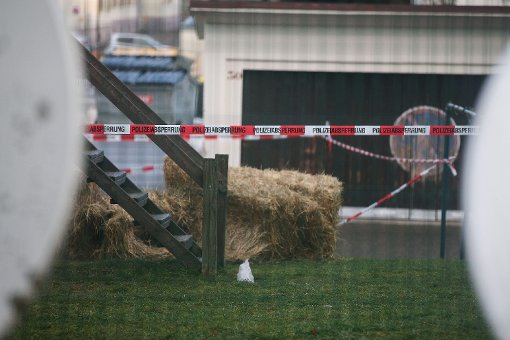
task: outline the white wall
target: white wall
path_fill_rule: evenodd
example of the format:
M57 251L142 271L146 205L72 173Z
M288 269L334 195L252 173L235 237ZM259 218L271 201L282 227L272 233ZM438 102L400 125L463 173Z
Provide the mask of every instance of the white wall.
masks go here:
M245 69L347 72L420 73L455 74L488 74L510 36L508 18L490 14L479 15L473 14L468 15L456 13L450 15L394 13L385 13L350 15L338 14L324 15L308 20L301 14L294 19L289 15L269 13L262 17L262 13L249 16L249 23L243 20L228 22L228 14L222 13L222 20L206 20L203 29L205 40L204 63L204 120L206 124L241 124L242 100L242 73ZM229 153L230 165L240 165L240 142L227 140L208 141L206 148L209 157L217 153Z
M200 81L202 80L203 76L203 69L202 64L204 44L203 40L198 39L195 29L193 27L189 28L181 28L179 42L180 40L180 53L184 56L194 61L191 67L191 74Z

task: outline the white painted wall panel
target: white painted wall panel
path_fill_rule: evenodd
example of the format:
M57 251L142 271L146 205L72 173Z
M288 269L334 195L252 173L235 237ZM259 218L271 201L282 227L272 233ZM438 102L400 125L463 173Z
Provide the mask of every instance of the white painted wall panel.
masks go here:
M204 93L204 120L206 124L241 124L242 98L242 73L245 69L345 72L418 73L455 74L488 74L498 58L510 36L507 25L501 17L462 15L448 17L421 14L415 17L408 17L389 13L376 16L328 16L324 21L324 25L317 25L318 19L310 20L315 25L308 25L306 20L281 19L279 15L261 19L251 18L251 24L208 23L204 25L205 46L204 59L205 88ZM216 153L229 153L231 165L240 164L240 141L221 140L207 142L207 152L210 157Z

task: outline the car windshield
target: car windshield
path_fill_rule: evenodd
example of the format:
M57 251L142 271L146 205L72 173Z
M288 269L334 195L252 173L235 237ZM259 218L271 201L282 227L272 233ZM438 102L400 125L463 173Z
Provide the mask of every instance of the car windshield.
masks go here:
M154 39L149 37L148 36L145 40L146 43L154 47L164 47L165 45Z
M166 46L162 44L158 41L152 38L153 37L119 37L117 40L118 43L123 44L136 46L143 47L148 47L159 48L164 47Z

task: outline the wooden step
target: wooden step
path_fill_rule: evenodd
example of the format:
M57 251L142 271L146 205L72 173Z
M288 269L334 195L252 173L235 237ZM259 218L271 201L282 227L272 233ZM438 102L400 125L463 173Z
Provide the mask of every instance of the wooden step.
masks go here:
M162 227L166 229L170 224L171 219L169 214L165 213L161 213L163 214L151 214L151 217L159 223ZM136 220L133 221L133 222L135 226L140 226L141 224Z
M89 150L85 152L85 153L89 160L96 164L101 163L104 159L104 152L101 150Z
M121 171L108 171L110 172L105 172L105 173L111 180L115 182L115 184L120 186L121 185L125 182L126 178L126 173Z
M185 249L189 250L193 245L194 241L193 240L192 235L186 234L187 235L182 235L174 236L176 240L182 244L185 248Z
M166 213L162 213L164 214L151 214L151 215L163 228L167 228L170 224L170 215Z
M140 191L140 192L129 193L130 198L134 200L138 203L138 205L142 207L147 203L148 199L148 193ZM111 197L110 202L112 204L119 204L112 198Z
M130 193L129 196L138 203L138 205L142 207L147 203L148 197L148 193L140 191L141 192Z

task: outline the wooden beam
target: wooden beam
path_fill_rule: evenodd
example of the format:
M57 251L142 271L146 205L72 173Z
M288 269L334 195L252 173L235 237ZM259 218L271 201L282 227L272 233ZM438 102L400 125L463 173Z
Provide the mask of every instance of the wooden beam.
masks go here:
M167 124L149 107L125 85L106 67L100 62L86 49L81 46L85 68L89 81L124 114L135 124ZM158 135L148 134L147 136L196 182L198 185L202 186L203 174L203 157L183 139L179 136L171 135Z
M203 198L203 209L204 213L203 218L202 241L202 273L205 275L213 275L217 274L217 267L218 263L217 259L218 253L217 216L218 182L218 175L216 159L204 159Z
M224 268L225 264L225 247L226 225L227 203L228 174L228 155L216 155L215 157L218 174L219 176L218 181L217 214L217 263L219 268Z

